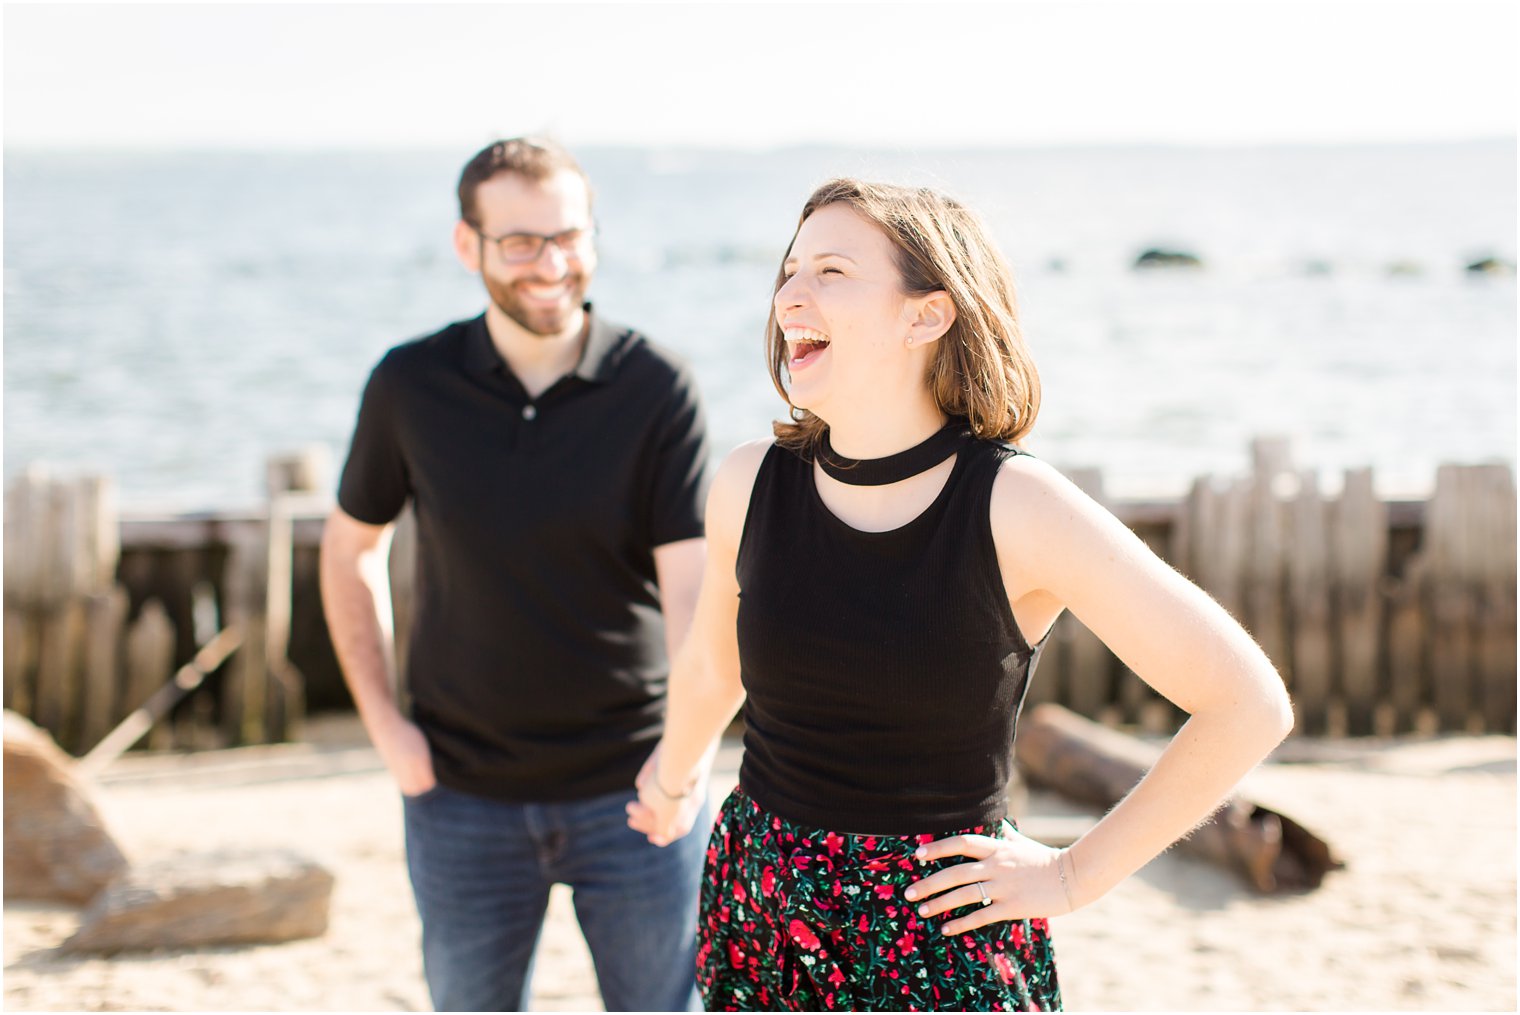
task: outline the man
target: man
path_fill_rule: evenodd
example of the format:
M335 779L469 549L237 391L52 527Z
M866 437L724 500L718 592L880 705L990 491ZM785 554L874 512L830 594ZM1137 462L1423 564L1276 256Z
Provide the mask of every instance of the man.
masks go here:
M551 884L568 883L608 1010L695 1009L693 941L704 837L661 849L625 824L635 779L661 732L667 663L689 627L705 555L700 504L708 449L698 396L687 367L633 331L608 322L583 301L596 264L589 184L573 157L551 141L516 139L492 144L469 161L460 179L455 254L483 280L490 301L483 315L389 350L367 382L335 509L322 538L322 591L333 640L363 723L403 796L408 866L422 923L425 976L438 1010L521 1010ZM417 522L416 610L408 663L411 716L399 712L391 690L388 591L384 565L392 523L410 499Z

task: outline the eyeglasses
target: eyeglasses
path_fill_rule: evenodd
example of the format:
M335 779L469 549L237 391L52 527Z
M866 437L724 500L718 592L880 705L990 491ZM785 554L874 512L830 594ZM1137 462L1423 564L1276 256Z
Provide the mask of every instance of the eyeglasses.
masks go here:
M497 236L486 235L480 228L471 224L471 228L480 236L482 243L489 241L495 245L503 261L516 264L535 262L539 259L549 243L553 242L566 257L581 258L589 250L596 226L576 227L553 234L543 234L528 232L515 232Z

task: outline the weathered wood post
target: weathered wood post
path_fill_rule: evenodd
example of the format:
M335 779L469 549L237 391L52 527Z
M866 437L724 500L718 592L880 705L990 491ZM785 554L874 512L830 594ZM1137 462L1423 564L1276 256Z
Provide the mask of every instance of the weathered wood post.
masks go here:
M170 679L174 668L176 633L166 610L159 600L151 599L143 604L136 619L127 634L125 652L127 674L125 700L128 711L139 708ZM167 723L157 723L147 735L147 744L153 750L166 750L172 745L172 733Z
M222 725L224 736L230 745L261 743L265 741L268 667L265 655L265 620L268 553L268 525L234 532L230 540L222 585L224 625L237 627L244 635L243 645L227 666L222 689Z
M1483 540L1488 550L1479 557L1478 592L1478 640L1479 694L1485 729L1490 732L1514 732L1516 715L1516 552L1516 491L1513 473L1504 465L1479 466L1478 484L1481 500L1479 507Z
M30 715L66 749L77 751L84 745L102 696L114 700L114 682L101 652L120 634L119 619L114 631L106 628L118 611L103 606L93 622L101 629L90 637L91 680L86 681L86 633L90 625L89 599L111 592L119 556L118 527L114 483L100 476L55 481L41 468L30 469L16 478L6 491L5 546L7 560L4 579L7 637L15 637L19 644L5 655L11 669L6 675L10 703L29 706ZM27 669L35 664L35 684ZM37 630L34 641L27 628Z
M1438 466L1435 490L1430 502L1426 530L1426 552L1429 558L1428 607L1433 624L1431 635L1435 707L1442 730L1464 731L1477 703L1473 678L1475 655L1474 634L1479 614L1471 577L1479 570L1479 560L1490 548L1481 545L1481 534L1476 531L1472 508L1475 490L1474 474L1471 468L1450 464Z
M1286 556L1288 547L1285 512L1276 492L1281 480L1292 475L1290 441L1280 437L1258 437L1251 442L1252 474L1249 485L1250 527L1243 588L1243 605L1249 628L1259 644L1285 678L1291 678L1291 662L1285 611Z
M86 747L93 746L108 733L114 721L122 686L124 626L129 606L128 595L123 587L116 585L109 591L92 594L85 601L84 686L81 743Z
M1291 506L1291 521L1287 563L1292 641L1291 688L1298 732L1309 734L1323 733L1334 673L1328 533L1328 508L1319 489L1317 472L1309 468L1299 473L1299 487Z
M1442 729L1506 731L1514 729L1515 675L1515 497L1513 476L1507 465L1441 465L1437 473L1436 488L1427 512L1425 550L1426 605L1431 622L1430 643L1435 709Z
M1331 550L1335 610L1339 620L1341 690L1345 712L1346 732L1362 736L1374 732L1374 711L1379 699L1378 674L1382 606L1381 585L1387 558L1388 522L1386 505L1376 496L1371 467L1346 470L1342 492L1334 508Z

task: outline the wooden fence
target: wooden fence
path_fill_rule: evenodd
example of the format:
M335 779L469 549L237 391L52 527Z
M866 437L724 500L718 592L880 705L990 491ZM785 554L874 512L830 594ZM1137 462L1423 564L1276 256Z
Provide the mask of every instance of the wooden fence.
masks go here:
M1293 468L1286 441L1260 438L1252 444L1253 472L1237 479L1199 478L1164 518L1122 503L1109 505L1150 547L1206 590L1247 627L1279 669L1294 699L1298 733L1360 735L1420 731L1514 732L1516 704L1516 494L1513 475L1506 465L1442 465L1429 502L1385 503L1375 496L1372 469L1346 470L1337 496L1324 496L1315 470ZM1185 716L1126 669L1076 618L1064 614L1053 631L1031 688L1030 704L1050 699L1111 724L1132 724L1158 733L1175 728ZM1071 478L1102 501L1101 476L1076 470Z
M1335 496L1325 496L1315 471L1294 468L1283 440L1253 441L1251 475L1234 478L1201 477L1181 501L1108 501L1097 471L1068 470L1074 481L1111 509L1155 551L1196 581L1246 625L1277 665L1293 694L1300 733L1384 734L1415 730L1514 732L1516 699L1516 495L1512 472L1504 465L1443 465L1428 502L1384 501L1375 496L1371 469L1348 470ZM68 750L84 752L163 684L222 628L237 627L242 647L145 740L152 747L210 747L292 737L306 708L351 708L325 629L318 590L317 551L325 505L313 491L327 488L322 456L309 453L270 460L266 507L252 512L119 519L110 481L92 477L60 481L32 471L6 489L4 605L4 702L50 730ZM1164 732L1184 717L1125 668L1076 618L1064 616L1050 636L1031 689L1030 704L1051 699L1102 721ZM399 658L403 660L412 607L413 538L409 521L399 528L390 561Z

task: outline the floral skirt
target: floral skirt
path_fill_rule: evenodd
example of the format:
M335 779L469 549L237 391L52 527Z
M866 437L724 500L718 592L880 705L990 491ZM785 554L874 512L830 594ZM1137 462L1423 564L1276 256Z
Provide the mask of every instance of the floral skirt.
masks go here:
M959 856L921 864L912 855L918 845L949 835L875 836L841 833L798 825L772 815L737 788L720 809L708 846L702 886L698 934L698 982L708 1011L843 1010L921 1010L1054 1011L1062 1006L1046 919L997 922L949 939L939 932L940 923L968 910L923 919L902 896L903 889L927 874L971 859ZM958 831L1003 837L1007 822L993 828L982 826Z

